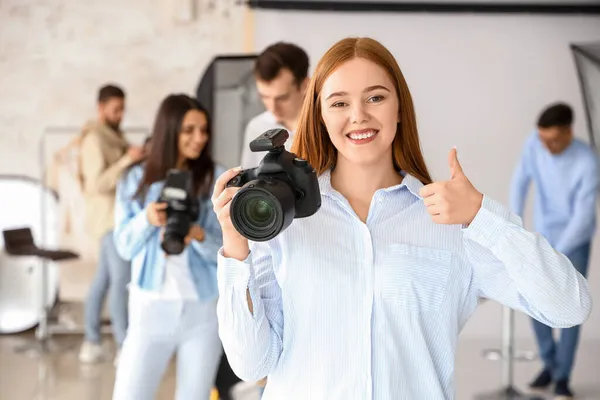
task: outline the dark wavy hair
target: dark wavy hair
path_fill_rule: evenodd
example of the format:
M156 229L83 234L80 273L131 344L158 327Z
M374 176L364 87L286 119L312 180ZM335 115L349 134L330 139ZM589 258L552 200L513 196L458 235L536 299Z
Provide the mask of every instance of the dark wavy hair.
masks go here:
M210 117L205 107L198 101L185 94L173 94L166 97L162 102L157 113L151 137L152 143L149 154L145 162L143 177L135 193L134 198L145 194L149 186L154 183L165 179L169 170L176 167L179 154L178 143L183 121L187 111L196 110L204 114L207 120L208 140L198 159L188 160L188 167L192 171L194 182L194 190L197 195L208 196L212 187L215 166L211 154L211 141L212 133Z

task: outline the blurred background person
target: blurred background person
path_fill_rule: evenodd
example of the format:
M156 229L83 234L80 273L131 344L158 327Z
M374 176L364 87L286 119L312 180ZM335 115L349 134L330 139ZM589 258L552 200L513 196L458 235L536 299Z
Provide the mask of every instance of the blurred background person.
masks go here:
M130 264L119 256L115 247L112 232L114 221L115 192L118 180L126 169L144 158L145 153L142 147L129 145L120 128L125 109L125 93L120 87L112 85L104 85L98 92L97 119L87 122L82 130L80 146L80 171L86 211L85 224L88 233L93 243L97 243L100 247L93 252L98 255L97 269L85 302L85 333L79 356L80 361L86 363L99 362L107 357L101 342L101 316L105 298L108 293L112 332L116 344L119 349L124 341L127 327L127 284L130 279Z
M308 75L309 59L304 49L292 43L278 42L269 46L259 54L255 62L254 73L256 81L257 90L266 110L254 118L248 123L244 135L241 164L244 168L257 167L264 156L265 152L252 152L249 147L250 142L267 130L279 128L285 129L291 134L284 146L288 150L292 147L293 137L301 110L305 92L309 81ZM263 379L258 384L259 395L262 396L267 379Z
M286 148L290 150L308 81L309 59L307 53L301 48L295 44L283 42L278 42L269 46L259 54L255 62L254 74L256 81L257 90L266 110L251 120L245 129L241 165L245 168L257 166L264 156L264 152L252 152L249 147L250 142L269 129L284 128L290 133L290 137L285 144Z
M579 273L587 277L591 243L596 230L596 205L598 189L598 172L597 157L591 148L581 140L574 138L572 127L573 121L573 112L569 104L557 103L547 107L539 116L536 129L527 140L513 176L510 198L511 207L513 211L522 217L529 186L532 181L536 189L534 215L535 229L545 236L556 250L569 258ZM553 329L542 322L532 319L533 326L540 354L544 364L543 371L529 384L533 390L546 390L553 382L555 394L562 399L572 399L572 393L569 384L576 354L580 331L580 325L560 330L560 339L556 342L553 337Z
M209 117L203 106L189 96L181 94L167 96L160 105L155 121L150 154L144 164L132 168L119 184L117 195L115 239L119 253L123 258L132 261L132 279L130 287L130 322L117 370L114 391L114 400L153 399L172 355L176 353L177 365L176 399L208 399L214 381L222 351L217 329L216 306L217 293L216 278L216 256L222 241L221 230L209 200L214 179L223 171L212 160L210 149L211 134ZM166 203L157 203L168 171L173 168L191 171L193 178L193 188L200 202L200 217L191 227L185 240L186 248L179 255L166 255L160 246L167 220Z

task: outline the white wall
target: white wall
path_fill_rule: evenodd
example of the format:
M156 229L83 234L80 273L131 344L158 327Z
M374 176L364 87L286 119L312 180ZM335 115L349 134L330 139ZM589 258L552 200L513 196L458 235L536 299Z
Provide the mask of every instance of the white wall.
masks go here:
M368 35L382 41L397 57L412 90L415 100L426 158L435 177L441 180L447 178L446 151L457 144L464 168L476 186L497 199L506 201L510 176L522 143L540 109L549 102L561 99L572 103L577 113L577 134L586 138L581 99L568 43L600 40L600 17L443 15L423 14L343 14L258 11L255 17L257 50L278 39L294 41L308 50L313 66L327 48L340 38L350 35ZM187 24L174 23L175 5L187 3L156 0L142 0L90 2L3 0L0 4L0 172L38 176L37 143L41 133L46 126L78 125L93 115L97 88L108 80L122 84L128 94L128 109L124 124L128 126L150 126L159 101L168 93L178 91L192 93L204 68L215 54L240 53L252 32L246 31L243 9L232 0L218 0L215 9L207 9L209 2L199 1L198 19ZM494 304L484 304L463 331L465 336L498 337L500 329L500 308ZM595 297L600 297L599 244L596 243L589 282ZM600 312L597 307L584 330L584 338L600 337ZM520 337L530 337L528 321L520 316L517 332Z
M95 116L95 101L99 86L109 81L121 84L127 93L127 111L123 126L151 127L159 102L168 94L175 91L194 94L196 86L205 68L215 54L240 53L244 48L245 10L233 0L205 1L119 0L85 1L1 0L0 5L0 173L14 173L38 177L40 168L37 164L37 143L44 128L48 126L79 126L87 119ZM188 23L176 23L174 16L186 14L185 4L198 4L197 18Z
M452 146L457 145L459 158L468 176L479 189L494 198L506 202L511 174L526 135L530 132L541 108L552 101L565 100L574 106L577 120L575 126L577 135L587 140L581 99L573 61L569 47L570 43L600 40L600 17L520 15L503 16L432 14L361 14L261 11L256 14L256 34L257 50L277 40L288 40L305 47L311 58L311 69L332 43L346 36L370 36L380 41L394 53L405 75L414 97L425 156L435 179L448 179L447 152ZM480 307L463 332L464 337L499 337L501 326L501 309L497 304L489 302ZM597 240L590 268L590 284L595 298L600 298L600 246ZM584 330L583 338L600 338L600 307L596 307ZM517 316L517 337L531 337L529 321L522 315Z

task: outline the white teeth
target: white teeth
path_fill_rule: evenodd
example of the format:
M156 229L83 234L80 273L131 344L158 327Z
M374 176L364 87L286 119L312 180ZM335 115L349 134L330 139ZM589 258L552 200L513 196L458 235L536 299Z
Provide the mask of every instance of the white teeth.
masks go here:
M374 131L369 131L366 133L362 133L358 134L356 133L352 133L348 135L351 139L356 140L363 140L371 137L375 135L377 133Z

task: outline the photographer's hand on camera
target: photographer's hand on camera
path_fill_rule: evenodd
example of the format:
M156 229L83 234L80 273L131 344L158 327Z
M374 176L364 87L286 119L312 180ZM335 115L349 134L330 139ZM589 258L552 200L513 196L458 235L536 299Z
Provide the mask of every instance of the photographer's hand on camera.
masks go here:
M192 224L190 228L188 235L184 239L184 243L187 247L193 239L199 242L203 242L205 238L205 233L204 229L197 224ZM164 228L162 228L160 232L160 239L162 243L164 236Z
M226 188L227 183L241 171L240 166L227 171L220 176L216 181L212 198L213 208L220 223L223 235L223 252L226 257L234 258L241 261L245 260L248 256L249 252L249 245L248 240L239 233L232 224L230 216L230 209L231 201L234 196L240 189L239 187L232 187Z
M192 224L194 225L191 225L190 230L188 234L185 238L184 242L186 246L190 244L192 240L196 240L196 241L200 242L204 241L205 237L205 232L203 228L196 224Z
M151 225L158 227L165 226L167 219L166 213L167 203L159 203L153 202L148 205L146 209L147 217Z

